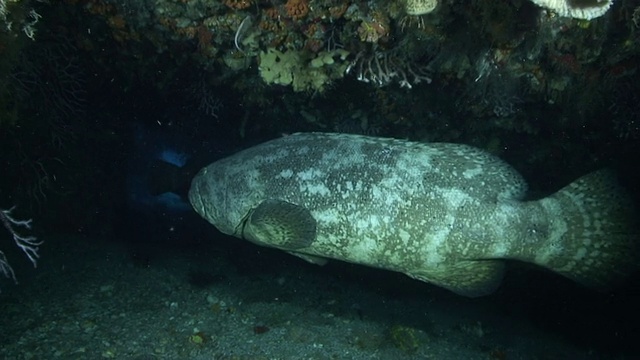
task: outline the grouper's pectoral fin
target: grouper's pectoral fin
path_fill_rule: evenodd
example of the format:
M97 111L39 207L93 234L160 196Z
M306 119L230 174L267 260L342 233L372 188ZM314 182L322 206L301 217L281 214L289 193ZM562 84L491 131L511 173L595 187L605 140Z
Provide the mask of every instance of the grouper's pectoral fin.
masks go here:
M242 232L242 237L257 244L267 246L279 248L285 250L294 250L307 247L315 241L316 237L316 221L311 214L309 210L301 206L280 200L269 199L262 202L248 214Z
M437 285L448 289L460 295L471 297L476 297L490 294L496 290L502 280L504 272L504 262L499 260L468 260L445 266L437 271L414 271L407 273L410 277Z
M313 264L320 265L320 266L324 265L329 261L325 258L311 255L298 253L296 252L288 251L289 254L296 256L309 262Z

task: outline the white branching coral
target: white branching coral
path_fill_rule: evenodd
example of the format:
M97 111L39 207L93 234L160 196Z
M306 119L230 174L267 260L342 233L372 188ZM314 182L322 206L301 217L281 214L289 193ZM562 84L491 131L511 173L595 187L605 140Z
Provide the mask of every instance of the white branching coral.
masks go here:
M21 29L26 36L32 40L35 40L36 25L42 16L33 9L27 12L22 9L11 14L9 9L12 5L14 10L20 0L0 0L0 27L2 27L5 32L11 32L15 29ZM14 24L18 24L17 28Z
M605 14L611 6L613 2L612 0L530 0L534 3L539 6L550 10L558 14L559 16L590 20L594 18L599 17Z
M12 212L15 207L8 209L4 209L0 208L0 224L3 225L13 238L14 242L26 255L35 267L37 264L39 246L43 244L43 241L39 240L34 236L29 236L21 235L18 231L19 228L31 229L31 219L25 220L20 220L12 216ZM17 283L16 276L5 255L4 252L0 251L0 275L13 279Z

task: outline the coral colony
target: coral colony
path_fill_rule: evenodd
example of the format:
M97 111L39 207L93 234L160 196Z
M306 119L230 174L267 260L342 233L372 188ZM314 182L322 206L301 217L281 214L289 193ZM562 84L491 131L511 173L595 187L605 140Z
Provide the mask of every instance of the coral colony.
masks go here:
M427 70L419 67L415 65L403 58L388 52L379 52L369 55L362 52L357 54L355 59L347 68L344 72L348 73L354 70L359 81L368 83L370 82L378 86L384 86L396 82L402 87L410 89L413 85L422 82L431 83L431 78Z
M118 1L87 0L86 12L105 18L117 42L135 42L150 36L163 53L169 45L158 40L163 37L171 42L187 40L196 45L197 52L193 59L208 67L213 62L223 64L230 73L253 72L256 68L263 82L268 85L289 87L298 92L322 92L332 88L331 84L349 74L376 87L391 85L409 88L432 77L462 78L475 59L442 59L440 67L430 67L427 75L425 69L437 54L437 47L455 42L447 25L454 16L493 37L490 42L500 56L500 61L518 77L525 76L540 81L554 75L550 69L535 67L535 64L556 64L556 59L543 59L548 54L557 55L552 50L517 55L514 51L524 40L509 30L517 28L515 12L518 8L499 2L447 2L436 0L407 0L358 2L346 0L285 0L260 2L255 0L187 1L158 1L155 7L141 9L137 16L130 15ZM590 20L604 15L611 7L611 0L580 2L565 0L530 0L537 5L542 46L557 49L561 56L568 52L555 35L570 27L587 27ZM543 92L550 86L531 84L533 92ZM426 48L435 44L433 52ZM250 66L257 60L259 67ZM545 27L552 27L551 31L543 31ZM501 14L498 19L490 14ZM529 61L520 61L524 55Z

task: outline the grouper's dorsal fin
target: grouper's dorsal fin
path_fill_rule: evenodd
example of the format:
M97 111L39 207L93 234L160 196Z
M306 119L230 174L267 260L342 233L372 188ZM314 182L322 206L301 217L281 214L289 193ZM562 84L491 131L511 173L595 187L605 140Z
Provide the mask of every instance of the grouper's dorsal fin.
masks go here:
M418 271L412 271L407 273L410 277L437 285L448 289L460 295L471 297L476 297L490 294L495 291L501 282L504 272L504 262L500 260L465 260L453 264L443 265L441 271L428 271L424 272Z
M294 250L307 247L316 239L316 221L307 208L284 201L269 199L262 202L250 212L246 220L242 234L243 238L258 244L288 250Z

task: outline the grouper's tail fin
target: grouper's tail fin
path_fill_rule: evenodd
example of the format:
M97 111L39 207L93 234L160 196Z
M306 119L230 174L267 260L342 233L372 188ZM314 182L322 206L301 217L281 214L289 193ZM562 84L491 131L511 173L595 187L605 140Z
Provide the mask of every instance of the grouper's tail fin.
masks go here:
M551 217L553 232L545 245L535 256L536 263L591 288L607 290L621 282L631 273L638 269L638 245L639 235L637 223L638 219L631 200L616 182L615 175L605 169L584 176L563 188L548 198L542 199L540 203Z

